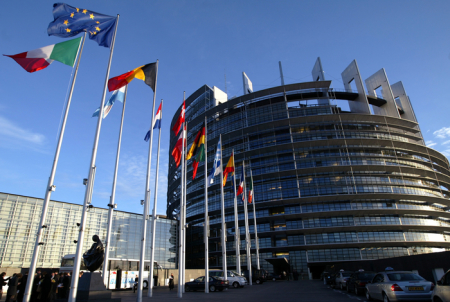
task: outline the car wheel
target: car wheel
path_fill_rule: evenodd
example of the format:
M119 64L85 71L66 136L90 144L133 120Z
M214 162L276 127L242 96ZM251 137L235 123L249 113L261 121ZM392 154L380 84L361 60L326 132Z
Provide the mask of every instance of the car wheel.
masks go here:
M239 283L237 282L235 282L232 284L234 288L239 288Z
M190 287L187 285L185 285L185 292L189 292L190 291Z
M261 284L261 281L258 279L256 279L255 283L257 284Z
M365 296L366 294L366 298L368 301L372 301L373 300L368 290L366 288Z
M143 283L143 287L144 289L148 289L148 282L144 280Z
M390 302L390 301L386 294L384 292L383 294L383 302Z
M209 291L212 292L214 292L216 289L214 285L210 285L209 287Z

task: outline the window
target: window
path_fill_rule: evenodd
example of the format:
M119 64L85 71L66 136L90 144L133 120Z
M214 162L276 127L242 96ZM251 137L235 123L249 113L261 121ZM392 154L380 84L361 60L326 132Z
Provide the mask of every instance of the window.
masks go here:
M382 274L378 274L378 276L377 274L373 280L373 283L377 283L384 282L384 276Z

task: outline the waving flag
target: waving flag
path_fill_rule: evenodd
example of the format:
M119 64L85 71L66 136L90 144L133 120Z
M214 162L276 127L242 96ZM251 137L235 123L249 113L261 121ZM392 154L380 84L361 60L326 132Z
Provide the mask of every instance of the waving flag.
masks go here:
M103 120L108 115L112 108L115 102L115 101L119 101L123 103L124 100L125 90L126 87L122 87L121 89L114 91L107 103L105 103L103 111ZM100 108L97 108L95 112L93 113L92 117L99 116Z
M116 23L116 17L100 14L86 9L78 8L62 3L57 3L53 5L53 12L54 20L49 25L47 31L49 36L55 36L63 38L73 37L86 30L90 39L96 41L101 46L110 47Z
M108 87L109 91L113 91L119 89L124 86L128 84L135 78L139 79L143 81L155 91L156 84L157 70L157 63L149 63L151 64L144 65L137 68L124 74L112 78L108 80Z
M14 55L4 55L13 59L28 72L30 73L44 69L50 65L55 60L67 65L73 67L75 62L76 56L80 45L81 37L56 44L29 51Z
M185 101L183 101L182 109L181 110L180 115L176 123L172 129L175 133L176 136L180 130L182 123L186 122L185 121Z
M225 169L223 173L224 174L223 179L223 186L225 186L227 179L228 174L231 173L232 178L234 175L235 170L234 163L234 152L232 152L232 153Z
M253 190L253 179L251 175L251 179L249 191L248 202L251 203L252 203L254 193Z
M161 127L161 120L162 116L161 111L162 104L161 102L159 106L153 122L153 129L157 129L156 128L160 129ZM147 143L149 141L150 137L150 130L149 130L146 135L144 139Z
M214 177L218 175L222 172L221 159L220 161L221 153L221 139L219 139L217 146L216 154L215 155L213 167L210 174L208 176L208 187L212 185L214 182Z
M242 173L241 173L239 185L238 190L236 194L236 196L238 196L242 194L242 201L244 201L244 170L242 167Z
M186 160L188 160L194 156L195 156L195 158L193 162L193 179L195 179L199 162L204 161L205 157L205 150L204 146L205 142L205 134L206 132L205 125L204 122L200 130L197 134L195 139L186 157Z
M183 134L186 130L185 126L184 128L185 129L181 132L174 148L172 151L172 156L173 156L176 163L177 167L180 165L181 161L182 150L183 142ZM185 138L184 140L186 140Z

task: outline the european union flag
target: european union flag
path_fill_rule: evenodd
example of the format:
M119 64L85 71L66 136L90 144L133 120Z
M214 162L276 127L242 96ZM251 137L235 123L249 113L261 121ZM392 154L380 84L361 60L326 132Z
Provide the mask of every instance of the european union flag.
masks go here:
M58 37L67 38L75 36L82 32L87 31L90 39L96 41L101 46L110 47L116 23L116 17L100 14L86 9L78 8L62 3L56 3L53 7L53 11L54 21L49 24L48 29L48 34L49 36L53 35Z

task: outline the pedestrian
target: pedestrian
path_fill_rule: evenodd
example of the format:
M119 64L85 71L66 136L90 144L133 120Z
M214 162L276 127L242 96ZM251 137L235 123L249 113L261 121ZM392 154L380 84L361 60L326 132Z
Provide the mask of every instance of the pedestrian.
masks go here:
M70 294L71 277L69 273L65 273L63 280L64 295L61 297L64 299L68 298L69 292Z
M169 278L169 289L171 292L174 287L174 277L172 273L171 276Z
M20 279L18 284L17 291L17 302L22 302L24 295L28 278L28 272L26 272ZM21 275L20 273L19 275Z
M58 282L56 278L57 278L55 272L52 272L51 275L51 288L50 301L52 301L56 300L56 296L57 290Z
M52 284L51 277L50 273L45 273L47 274L44 274L40 284L40 288L41 288L38 298L38 301L43 302L47 302L50 300L51 290Z
M3 286L7 285L7 281L11 280L10 279L10 277L6 278L5 279L6 273L4 272L3 271L0 275L0 300L1 300L3 292Z
M133 288L133 292L134 294L138 285L138 281L139 281L138 275L136 275L135 280L135 282Z
M13 276L10 280L9 278L8 287L8 288L5 302L14 301L16 297L17 293L18 279L16 274L13 274Z

